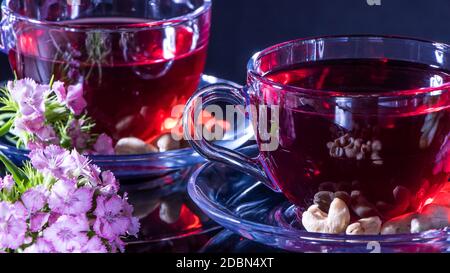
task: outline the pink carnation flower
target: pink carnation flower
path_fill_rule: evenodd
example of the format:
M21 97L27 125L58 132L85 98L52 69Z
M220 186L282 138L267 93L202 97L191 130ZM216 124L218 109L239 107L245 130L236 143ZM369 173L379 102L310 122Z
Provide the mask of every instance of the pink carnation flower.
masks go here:
M90 171L89 167L90 165L90 160L86 157L82 155L76 150L75 149L70 153L71 161L70 159L71 165L72 166L68 169L68 173L69 171L71 177L76 178L77 178L82 175L85 175L85 173Z
M7 175L3 178L4 179L0 178L0 190L4 190L3 189L9 192L10 191L12 190L15 184L15 182L12 176L11 175Z
M83 96L83 88L82 84L70 85L67 90L64 88L64 84L61 82L55 82L53 85L53 90L56 94L59 102L67 106L75 115L79 115L83 112L87 105L87 103Z
M33 232L39 232L44 226L44 225L48 223L50 215L49 213L41 212L37 212L39 213L34 213L30 218L30 231Z
M124 251L125 253L125 243L119 238L121 237L118 237L111 241L109 241L109 243L111 248L111 252L115 253L119 251L123 253Z
M44 126L34 132L35 135L42 141L48 144L58 144L59 142L58 138L55 131L54 130L51 126L47 125Z
M114 155L115 153L113 145L113 142L111 138L105 134L101 134L97 139L96 142L93 147L94 149L94 154L105 155Z
M70 122L68 129L68 134L71 139L72 147L78 150L83 151L88 148L88 143L90 139L90 135L87 133L82 131L82 127L85 121L81 119L75 119Z
M54 212L50 212L50 214L48 220L48 224L51 225L57 221L62 215L59 213Z
M24 250L24 253L54 253L55 251L54 247L53 247L52 243L51 243L47 241L42 238L38 238L36 242Z
M101 184L102 184L102 182L100 178L101 170L99 167L93 164L91 164L87 166L83 173L84 176L88 179L91 186L95 187Z
M87 219L83 216L75 217L63 215L53 224L47 228L44 232L43 238L48 242L52 242L54 248L56 252L65 253L78 253L82 251L82 249L87 243L89 239L87 233L89 230L89 225Z
M136 217L132 217L131 219L131 223L127 232L130 235L136 237L138 237L138 235L140 228L140 223L138 218Z
M50 88L46 85L41 85L37 84L34 80L27 78L26 79L18 80L14 83L9 85L11 94L13 98L18 104L22 115L27 116L37 113L42 114L45 110L45 98Z
M12 131L12 133L17 134L15 135L21 136L25 134L26 133L33 133L33 134L43 129L45 118L42 113L33 113L33 114L26 116L17 117L14 121L14 125Z
M126 233L131 223L130 217L125 213L124 208L124 200L119 197L119 196L115 195L110 197L100 196L97 199L97 206L93 214L97 217L94 224L94 230L99 236L108 240L114 240L118 237Z
M25 239L25 234L27 230L27 227L24 209L20 204L13 204L5 202L0 202L0 248L5 249L17 249L24 243Z
M50 208L53 212L70 215L77 215L86 214L92 207L93 190L87 187L83 187L77 188L76 181L60 180L52 187L50 197L49 195L48 204Z
M101 193L105 195L110 196L116 194L118 194L117 193L119 189L119 184L113 173L110 171L105 171L101 174L102 178L102 186L100 190Z
M127 193L124 193L123 202L123 207L124 213L127 217L131 219L131 222L127 232L129 235L137 237L137 235L140 229L140 224L138 218L134 217L133 216L133 206L128 203L127 201L128 197Z
M42 186L37 186L39 187L32 188L23 193L21 198L22 202L27 210L31 213L34 213L41 210L45 205L47 201L47 198L45 194L46 189Z
M88 243L83 246L81 252L84 253L106 253L108 252L105 246L101 240L98 236L93 236L88 242Z
M26 144L27 149L30 150L45 149L45 144L43 142L34 140L32 141L30 141L27 143Z
M71 167L71 160L70 153L62 148L58 146L54 145L50 145L44 149L32 150L29 155L32 164L37 170L41 171L45 174L50 174L57 178L62 179L67 179L67 174L66 176L67 169Z

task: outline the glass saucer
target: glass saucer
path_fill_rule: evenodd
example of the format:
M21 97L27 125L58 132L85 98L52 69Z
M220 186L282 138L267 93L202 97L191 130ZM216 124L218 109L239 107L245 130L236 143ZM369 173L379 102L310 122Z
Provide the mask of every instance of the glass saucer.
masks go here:
M191 147L181 149L158 153L153 153L137 155L111 156L91 156L93 163L106 170L107 169L113 171L116 176L121 180L121 183L132 183L139 182L151 179L155 182L159 178L163 179L164 175L200 163L207 161L195 152ZM223 140L216 142L217 144L231 149L235 149L240 147L249 141L253 137L253 132L250 122L245 122L242 128L235 128L235 130L227 132ZM0 151L10 158L14 163L19 164L28 159L27 156L28 150L18 149L9 141L0 137ZM222 79L207 75L202 75L201 82L199 86L200 88L207 85L219 83L225 83L238 86L238 84Z
M128 200L134 208L134 216L138 217L141 227L137 238L131 237L126 237L126 251L130 253L143 252L196 252L201 248L217 233L222 229L219 225L202 212L198 207L189 197L186 190L188 179L199 166L192 166L172 173L165 176L165 180L168 185L155 188L148 188L147 183L138 183L122 185L121 190L128 193Z
M207 242L199 251L201 253L232 253L236 254L247 253L288 253L287 251L277 248L270 247L245 238L229 230L223 230L218 233Z
M344 252L357 253L384 252L388 253L395 252L450 252L450 233L449 229L441 230L433 230L418 234L374 235L367 236L357 235L352 236L311 233L304 230L297 216L295 207L281 194L272 191L252 177L218 163L207 163L193 173L188 183L188 193L195 203L212 219L226 228L248 239L270 246L294 252ZM244 153L249 154L256 152L256 147L251 146L243 149Z

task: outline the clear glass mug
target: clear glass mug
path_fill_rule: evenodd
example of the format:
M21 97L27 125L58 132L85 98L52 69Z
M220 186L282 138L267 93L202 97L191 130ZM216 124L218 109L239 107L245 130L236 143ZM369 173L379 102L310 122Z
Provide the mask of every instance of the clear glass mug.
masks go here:
M200 81L200 76L204 68L209 37L211 9L211 0L46 0L42 1L28 0L3 0L2 11L0 49L8 55L12 67L20 78L29 77L39 82L48 83L52 76L69 84L83 83L89 115L95 119L98 131L107 133L115 139L132 136L151 142L162 134L168 133L173 128L166 128L167 118L172 118L172 108L177 105L183 105L196 89Z
M429 202L449 178L450 170L450 78L446 72L450 71L450 46L443 44L405 38L364 36L338 36L296 40L273 46L258 53L249 61L247 86L241 89L226 85L213 85L198 91L187 103L183 118L185 136L196 151L208 159L221 162L252 175L274 190L284 193L289 200L301 207L312 205L314 195L320 191L345 191L350 194L360 195L369 203L373 213L385 218L390 218L411 210L416 210ZM215 145L207 141L200 130L191 124L202 107L223 102L233 105L241 105L252 121L260 153L258 157L254 158ZM402 75L397 68L389 71L397 76L392 78L382 69L365 67L367 73L359 71L333 70L330 75L340 74L342 83L334 90L319 87L319 81L333 81L333 76L314 77L313 70L303 70L296 75L287 73L276 81L272 77L273 73L299 64L317 68L316 64L339 65L359 60L374 61L382 68L384 64L408 64L403 69L409 69L408 65L439 69L443 71L441 76L432 74L409 86L417 78ZM366 77L368 82L382 78L381 82L364 90L342 91L350 89L359 80L354 77ZM305 84L301 86L285 85L293 75L303 77ZM398 91L394 83L388 91L380 89L393 81L398 84ZM267 123L269 128L263 128L262 123ZM271 147L268 143L278 144Z

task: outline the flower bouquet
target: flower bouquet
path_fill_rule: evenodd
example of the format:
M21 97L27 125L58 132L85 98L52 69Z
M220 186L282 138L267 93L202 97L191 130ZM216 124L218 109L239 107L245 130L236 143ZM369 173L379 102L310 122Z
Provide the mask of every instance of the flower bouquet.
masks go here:
M113 153L112 142L108 136L92 134L93 123L83 112L86 104L82 96L81 86L70 86L66 89L61 82L55 82L48 85L40 85L29 79L25 79L9 83L1 98L3 118L7 119L0 129L1 136L11 132L17 143L29 149L29 161L23 163L23 167L16 166L4 155L0 153L0 160L9 174L0 179L0 252L60 253L83 252L111 252L124 251L124 244L121 238L126 235L136 236L139 230L139 220L132 216L133 208L127 201L127 195L119 196L119 183L111 171L104 171L90 162L84 154L100 153L105 154Z
M50 145L44 148L33 149L30 154L31 161L26 163L23 168L18 168L5 157L0 154L0 159L11 174L4 177L0 182L0 250L6 252L113 252L124 250L124 245L120 237L127 234L136 235L139 229L138 219L132 216L133 208L127 201L126 194L122 197L118 196L119 185L113 174L109 171L102 172L84 156L79 154L76 150L69 151L55 145Z

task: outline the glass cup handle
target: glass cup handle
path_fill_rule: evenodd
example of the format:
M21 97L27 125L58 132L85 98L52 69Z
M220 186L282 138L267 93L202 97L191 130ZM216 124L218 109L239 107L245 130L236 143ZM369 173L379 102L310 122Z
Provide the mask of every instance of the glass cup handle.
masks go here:
M4 37L5 33L5 27L4 27L6 19L4 18L4 14L3 17L0 21L0 52L4 52L4 54L6 50L5 49Z
M243 154L214 144L206 140L202 134L203 126L195 126L195 120L201 114L203 109L209 105L220 102L235 105L240 105L247 106L249 99L247 94L242 87L235 86L228 84L214 84L198 90L187 103L185 109L183 116L183 125L184 135L195 151L209 160L223 163L253 176L270 188L275 191L279 190L277 186L273 184L267 176L256 158L251 158Z
M0 23L0 52L2 52L6 54L8 54L8 50L11 48L7 46L12 42L7 40L10 39L11 39L11 28L8 17L7 15L3 14Z

